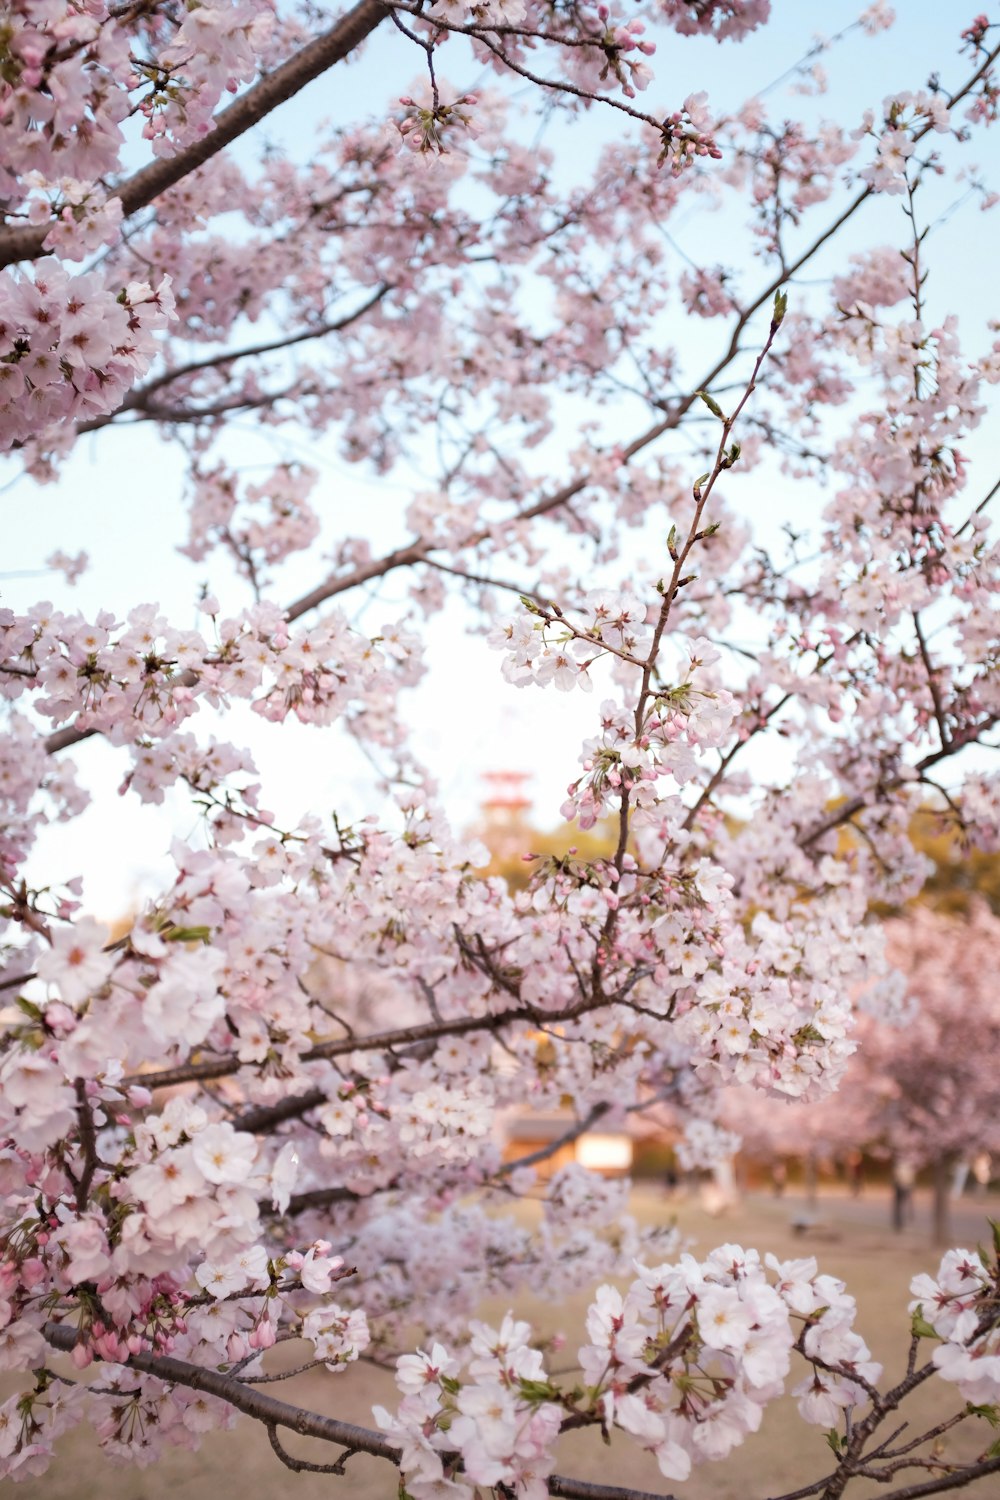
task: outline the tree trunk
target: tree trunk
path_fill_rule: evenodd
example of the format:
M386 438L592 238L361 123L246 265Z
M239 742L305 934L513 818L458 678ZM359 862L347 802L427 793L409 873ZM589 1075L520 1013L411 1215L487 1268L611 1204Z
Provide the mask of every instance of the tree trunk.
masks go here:
M950 1158L944 1157L934 1162L933 1189L933 1210L932 1225L933 1243L937 1246L944 1247L951 1243L951 1183L952 1163Z
M816 1211L817 1199L817 1167L815 1155L811 1150L804 1159L804 1183L807 1209L812 1213Z

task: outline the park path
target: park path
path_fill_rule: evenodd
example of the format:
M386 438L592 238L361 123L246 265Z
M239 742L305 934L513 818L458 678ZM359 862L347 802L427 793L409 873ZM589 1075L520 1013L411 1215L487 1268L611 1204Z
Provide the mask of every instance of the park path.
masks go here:
M813 1215L816 1220L815 1230L808 1230L800 1237L821 1239L824 1235L839 1230L868 1229L885 1235L890 1244L898 1236L891 1226L891 1193L883 1187L873 1187L856 1196L838 1188L824 1188L818 1193L815 1209L811 1210L803 1192L786 1192L780 1199L767 1192L749 1192L745 1196L754 1213L764 1215L776 1222L791 1225ZM980 1241L988 1243L990 1239L989 1218L1000 1219L1000 1198L993 1195L974 1196L967 1194L952 1202L950 1245L973 1246ZM932 1196L929 1190L921 1190L914 1193L907 1224L898 1235L901 1244L926 1246L932 1244Z

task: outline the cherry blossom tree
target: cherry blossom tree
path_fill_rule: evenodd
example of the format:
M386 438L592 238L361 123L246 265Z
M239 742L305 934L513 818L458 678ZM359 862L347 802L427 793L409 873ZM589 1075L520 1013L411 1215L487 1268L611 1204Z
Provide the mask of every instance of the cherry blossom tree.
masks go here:
M750 1152L760 1155L813 1157L864 1149L905 1164L910 1170L930 1169L934 1181L934 1239L948 1243L950 1187L955 1166L981 1152L1000 1152L1000 1088L995 1063L1000 1047L1000 1003L993 978L996 953L1000 952L1000 922L981 899L974 899L966 918L944 915L922 904L885 924L886 953L897 974L895 1002L887 1014L884 995L870 1008L862 995L855 1036L858 1043L837 1093L814 1104L777 1100L750 1089L732 1090L723 1099L721 1116Z
M782 1168L789 1157L802 1162L807 1215L814 1215L818 1208L819 1170L821 1163L845 1159L877 1143L878 1133L872 1117L872 1101L867 1089L868 1077L859 1065L860 1048L853 1055L836 1093L814 1103L776 1098L749 1088L731 1089L722 1097L720 1113L726 1127L733 1132L744 1158ZM859 1021L855 1037L862 1035L865 1022ZM785 1177L777 1177L774 1186L781 1187ZM894 1037L898 1028L890 1027Z
M125 618L52 606L0 610L3 983L0 1364L23 1373L23 1391L0 1409L0 1473L42 1474L62 1432L86 1416L110 1459L143 1462L241 1413L265 1425L278 1461L339 1474L356 1451L381 1456L408 1496L633 1497L637 1492L556 1471L556 1439L586 1426L648 1451L669 1481L733 1449L790 1381L802 1419L828 1429L832 1459L804 1491L835 1500L860 1477L881 1480L891 1500L945 1491L1000 1470L994 1449L959 1464L933 1446L945 1431L996 1416L1000 1360L997 1259L957 1249L912 1285L908 1372L891 1386L856 1329L850 1293L816 1266L726 1245L699 1260L628 1218L625 1188L570 1166L540 1185L537 1155L504 1163L493 1125L503 1110L573 1102L576 1133L666 1103L687 1120L688 1160L712 1158L718 1090L729 1084L811 1101L832 1094L856 1045L855 994L889 1011L897 988L871 903L906 901L926 874L907 828L929 794L971 845L995 849L999 790L984 751L998 718L997 547L988 530L989 485L968 454L1000 370L995 324L970 333L932 302L943 279L931 231L959 195L972 214L993 201L979 162L997 111L997 25L984 15L955 26L954 51L854 118L812 126L700 90L666 100L648 59L709 35L730 46L770 25L768 0L648 0L631 11L542 0L365 0L336 18L311 3L15 0L0 31L4 225L0 230L0 437L24 493L72 474L73 447L88 434L111 459L118 432L137 427L184 456L190 522L181 550L214 571L193 630L139 596ZM476 874L481 853L450 831L432 780L407 741L403 693L423 671L423 625L461 597L498 684L565 693L601 688L561 815L585 830L612 819L611 853L540 858L523 894ZM120 763L122 795L143 803L182 793L200 823L171 846L172 874L115 941L87 909L87 871L35 870L44 825L77 818L87 799L84 741L98 739ZM347 821L308 804L279 820L249 752L210 730L245 704L263 721L351 737L378 761L386 795L367 817ZM389 115L316 129L299 155L271 150L264 128L279 108L386 37L418 77ZM306 436L408 491L398 539L382 551L353 523L331 527L316 469L290 451L263 477L240 467L244 434ZM343 1386L361 1355L395 1369L400 1398L363 1427L270 1395L265 1355L280 1340ZM552 1299L594 1288L571 1373L555 1373L524 1321L477 1322L481 1302L528 1287ZM742 269L671 253L678 224L711 208L737 215L754 253ZM807 547L796 513L783 536L756 538L746 518L789 484L810 495L829 483ZM958 1390L936 1427L901 1438L896 1414L931 1379ZM600 119L601 145L581 182L568 177L542 126L573 139ZM850 28L849 45L873 45L894 18L876 2ZM819 45L791 73L797 90L823 89ZM287 1431L334 1445L322 1462L289 1453ZM503 1210L527 1195L544 1200L537 1232ZM407 602L371 621L388 580L404 581ZM73 580L87 560L60 547L50 562Z
M906 981L909 1010L905 1026L891 1029L872 1016L864 1016L857 1059L858 1091L870 1100L870 1138L913 1166L933 1169L935 1234L939 1242L948 1242L950 1181L954 1166L979 1152L1000 1150L1000 1089L994 1064L1000 1042L1000 1002L991 976L1000 938L1000 921L980 902L963 921L918 906L905 918L887 923L887 953Z

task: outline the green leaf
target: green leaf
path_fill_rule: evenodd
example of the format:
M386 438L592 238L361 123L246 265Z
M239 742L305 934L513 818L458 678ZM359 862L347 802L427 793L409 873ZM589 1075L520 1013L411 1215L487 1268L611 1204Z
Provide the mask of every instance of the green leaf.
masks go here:
M841 1438L836 1429L830 1429L825 1435L825 1440L834 1453L839 1456L841 1448Z
M993 1428L1000 1426L1000 1411L995 1404L978 1404L969 1403L966 1408L967 1414L983 1419Z
M185 927L177 926L168 928L161 932L160 936L167 941L182 942L201 942L209 944L211 936L211 929L206 925Z
M914 1338L940 1338L935 1329L924 1319L922 1311L922 1305L919 1305L912 1315L911 1324L911 1333Z
M549 1381L522 1379L518 1382L520 1393L523 1399L530 1403L540 1403L546 1401L558 1400L561 1394L559 1390Z
M715 416L721 420L725 420L724 414L720 406L710 394L704 390L700 390L695 393L704 403L712 413Z
M780 326L784 318L787 308L787 293L779 291L775 293L772 321L772 327L776 329Z

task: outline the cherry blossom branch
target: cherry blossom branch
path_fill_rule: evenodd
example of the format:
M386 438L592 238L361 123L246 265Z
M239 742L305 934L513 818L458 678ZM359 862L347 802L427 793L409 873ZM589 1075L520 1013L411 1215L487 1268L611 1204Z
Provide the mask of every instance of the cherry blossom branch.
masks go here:
M0 991L19 987L34 979L37 976L31 972L0 980Z
M284 350L309 341L322 338L350 327L380 303L391 289L388 284L382 284L358 308L338 319L333 319L284 337L209 356L167 369L153 379L133 388L115 411L103 417L79 424L75 430L82 435L111 426L120 415L135 411L143 412L146 420L175 420L177 415L166 408L148 405L151 397L168 385L204 370L216 370L242 360Z
M314 39L271 73L265 75L214 118L213 128L202 138L173 155L155 160L126 179L116 191L126 218L150 204L260 122L264 118L356 49L386 17L387 12L382 0L361 0L326 32ZM0 231L0 267L43 256L49 225L9 227Z
M737 419L755 390L757 377L769 353L784 316L786 298L777 290L772 318L766 340L755 361L750 377L736 406L730 415L725 416L714 400L704 391L697 392L723 424L712 469L695 483L693 490L695 505L685 538L679 549L675 544L672 533L667 546L674 564L669 582L660 586L662 600L647 656L644 662L634 714L634 732L637 743L642 736L653 683L653 676L663 636L675 598L685 580L683 571L692 550L703 537L702 522L711 494L720 475L733 466L739 455L738 445L729 446L729 440ZM623 870L630 832L631 788L625 784L621 792L618 839L613 861L619 875ZM611 908L602 933L602 943L608 945L618 921L618 908ZM598 987L597 956L595 956L594 983Z
M364 1195L346 1187L332 1187L315 1189L292 1195L287 1206L282 1212L281 1217L294 1217L298 1214L344 1202L356 1203L368 1201L383 1193L398 1191L399 1183L391 1182ZM236 1122L236 1128L245 1128L241 1122ZM303 1110L297 1113L307 1112Z
M968 1419L969 1413L967 1409L963 1409L941 1423L896 1449L889 1448L887 1444L892 1442L904 1429L900 1429L884 1444L871 1455L891 1459L907 1454L928 1441L932 1441L955 1426Z
M240 1377L243 1383L254 1386L263 1384L280 1383L316 1369L326 1366L327 1362L321 1358L313 1358L293 1367L267 1374L248 1375L241 1372ZM251 1363L257 1356L255 1351L240 1364ZM283 1342L292 1342L290 1338Z
M394 8L430 21L435 30L455 32L468 36L481 44L509 70L547 92L563 93L586 102L607 105L656 130L668 141L672 130L669 120L664 122L609 95L588 90L563 79L543 78L514 60L491 36L508 35L560 45L593 49L607 55L600 38L565 38L559 35L510 25L482 25L453 23L437 13L432 19L421 16L420 10L398 3ZM429 51L429 47L407 32L418 45Z
M522 596L523 601L528 604L530 612L549 626L561 625L571 639L579 641L593 648L595 655L611 654L630 666L641 667L643 663L628 652L573 625L559 605L550 600L540 600L538 596L527 594Z
M882 1500L920 1500L920 1497L934 1495L967 1486L977 1479L1000 1471L1000 1456L977 1463L955 1473L932 1480L922 1484L908 1486L889 1491Z
M80 1142L83 1154L83 1168L76 1183L75 1195L78 1209L83 1212L89 1201L90 1190L95 1173L100 1165L97 1149L93 1115L86 1093L85 1080L78 1077L75 1082L76 1110Z
M343 1472L339 1466L353 1453L365 1453L387 1460L398 1468L402 1457L401 1451L386 1441L379 1432L289 1404L226 1374L168 1356L139 1353L120 1361L127 1367L169 1383L213 1396L263 1424L268 1431L282 1429L335 1444L348 1451L334 1465L318 1467L295 1459L288 1465L312 1472ZM550 1495L568 1500L674 1500L671 1496L633 1489L591 1483L553 1474L547 1480ZM43 1335L52 1347L68 1353L78 1344L78 1330L51 1321L44 1326Z
M572 1144L593 1127L611 1109L608 1103L599 1103L565 1132L554 1140L526 1155L509 1160L500 1166L494 1176L506 1176L521 1168L531 1167L550 1158L565 1146Z
M550 1158L565 1146L572 1144L594 1126L611 1108L607 1103L599 1103L562 1135L533 1152L502 1163L492 1175L494 1179L506 1177L522 1167L532 1167ZM314 1189L293 1195L282 1213L282 1217L293 1217L300 1213L344 1202L363 1202L379 1194L399 1191L399 1182L392 1181L366 1195L341 1186ZM281 1122L301 1116L326 1101L327 1096L316 1091L310 1094L295 1096L271 1108ZM267 1117L271 1111L263 1109L249 1112L233 1120L234 1128L258 1133L269 1128L273 1122Z
M942 748L947 747L950 743L950 737L936 669L932 662L918 612L914 610L913 619L920 655L926 672L928 685L932 700Z
M283 1447L278 1436L277 1423L268 1421L264 1423L271 1448L284 1466L295 1472L305 1472L344 1475L347 1460L360 1450L353 1448L346 1448L335 1462L328 1464L320 1464L294 1457ZM322 1364L322 1361L315 1361L314 1364Z
M380 1050L390 1051L406 1045L487 1030L497 1035L505 1026L516 1023L549 1027L580 1019L596 1009L625 1002L627 995L638 976L633 976L618 990L608 995L599 987L594 994L581 993L581 999L558 1011L546 1011L524 1005L478 1016L443 1019L361 1036L355 1033L318 1043L299 1056L300 1064L361 1052ZM238 1073L250 1065L235 1056L197 1062L192 1061L164 1069L144 1071L124 1078L123 1087L138 1086L153 1090L189 1082L212 1081ZM240 1130L256 1133L302 1115L328 1101L326 1091L317 1087L272 1105L255 1107L238 1116L234 1122ZM496 971L486 950L480 960L496 979Z
M961 525L957 529L954 535L959 536L972 525L973 517L983 512L1000 491L1000 478L998 478L987 493Z
M594 1009L617 1003L617 997L602 994L573 1003L559 1011L543 1011L526 1005L480 1016L465 1016L413 1025L364 1036L354 1035L318 1043L299 1056L302 1064L358 1052L393 1049L405 1045L486 1030L496 1032L513 1023L555 1025L579 1019ZM134 1085L154 1089L176 1086L181 1083L216 1079L234 1074L251 1065L238 1058L232 1057L209 1061L180 1064L173 1067L130 1075L123 1081L126 1087ZM264 1129L325 1102L328 1097L323 1090L314 1089L274 1106L262 1106L259 1114L249 1111L239 1118L239 1128L246 1130Z
M764 731L773 719L795 696L791 690L781 696L772 706L758 716L757 721L742 738L738 738L720 758L720 762L684 818L681 826L686 831L692 828L702 807L708 802L725 777L731 763L743 748L758 734Z
M549 1494L554 1497L562 1497L562 1500L674 1500L674 1497L661 1492L652 1493L628 1487L620 1487L564 1478L558 1475L552 1475L547 1478Z
M378 1432L291 1405L228 1375L169 1356L140 1353L129 1356L123 1363L128 1367L162 1380L216 1397L256 1420L292 1431L301 1436L313 1437L384 1458L398 1467L401 1455L399 1450L385 1440ZM47 1343L63 1352L70 1352L78 1343L78 1330L63 1324L48 1322L42 1330Z
M888 785L898 787L914 777L918 780L922 772L979 740L980 736L994 727L1000 719L1000 714L990 714L976 724L950 738L946 745L920 759L912 769L912 776L896 778ZM847 822L870 803L868 796L862 793L848 799L827 816L798 838L799 847L807 847L829 832Z

